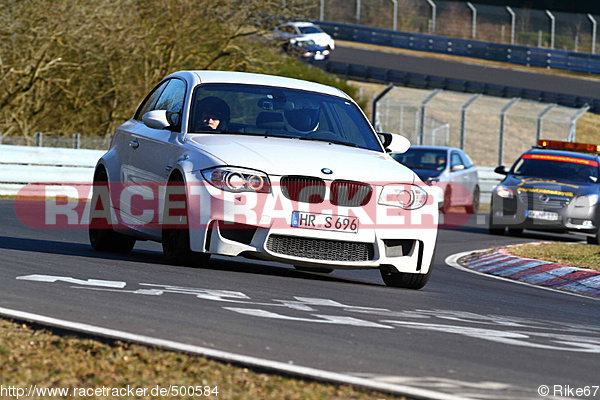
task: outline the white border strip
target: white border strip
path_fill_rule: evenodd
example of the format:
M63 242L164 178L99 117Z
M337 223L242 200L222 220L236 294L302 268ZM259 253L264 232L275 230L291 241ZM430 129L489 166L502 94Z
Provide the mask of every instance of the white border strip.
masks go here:
M154 338L146 336L80 323L0 307L0 316L18 319L64 329L146 345L204 356L212 359L266 369L328 382L358 386L414 398L432 400L472 400L469 398L401 385L385 383L349 375L305 367L217 350L173 341Z
M524 285L535 288L541 289L573 296L575 296L593 300L600 301L600 299L598 298L560 289L530 283L504 277L483 272L465 267L459 264L458 261L462 257L476 253L480 253L490 251L497 248L491 248L489 249L479 250L462 252L448 256L444 261L447 265L459 270L468 272L508 282Z

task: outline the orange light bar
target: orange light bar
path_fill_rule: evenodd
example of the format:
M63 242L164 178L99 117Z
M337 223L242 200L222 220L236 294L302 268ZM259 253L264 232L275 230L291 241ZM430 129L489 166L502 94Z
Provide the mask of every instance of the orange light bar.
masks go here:
M599 165L597 161L589 160L578 158L552 155L540 154L526 154L521 157L524 159L533 159L551 161L567 162L570 163L581 164L596 167Z
M581 143L569 142L549 140L538 140L538 146L546 148L559 149L590 152L595 153L600 153L600 145Z

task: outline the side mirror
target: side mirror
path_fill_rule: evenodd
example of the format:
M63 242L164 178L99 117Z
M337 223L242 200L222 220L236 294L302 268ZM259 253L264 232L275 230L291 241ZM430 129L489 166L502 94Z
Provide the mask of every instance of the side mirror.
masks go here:
M377 133L387 153L405 153L409 149L411 144L409 140L403 136L399 134L385 133Z
M499 166L494 169L494 171L495 173L503 175L507 175L509 173L506 170L505 166Z
M463 165L456 165L451 168L451 170L452 172L464 170L465 168L465 166Z
M160 130L165 129L170 130L175 127L179 125L179 113L171 112L164 110L154 110L147 113L142 116L142 120L144 124L151 128Z

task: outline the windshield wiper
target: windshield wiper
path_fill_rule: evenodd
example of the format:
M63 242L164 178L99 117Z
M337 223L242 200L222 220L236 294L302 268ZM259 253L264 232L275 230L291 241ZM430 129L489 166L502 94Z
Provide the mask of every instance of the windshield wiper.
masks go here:
M349 142L342 141L334 139L316 138L299 137L298 139L302 140L313 141L317 141L335 144L357 148L358 147L356 144Z

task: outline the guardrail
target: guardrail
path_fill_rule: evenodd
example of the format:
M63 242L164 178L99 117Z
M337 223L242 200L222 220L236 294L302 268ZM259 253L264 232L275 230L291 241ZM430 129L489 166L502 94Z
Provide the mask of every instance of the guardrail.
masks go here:
M348 79L355 79L373 82L392 83L397 85L423 89L440 89L471 93L479 93L494 96L528 99L558 104L569 107L581 108L589 105L591 112L600 113L600 99L573 96L557 93L526 89L501 85L489 84L458 79L446 78L423 74L405 72L383 68L372 67L361 65L337 62L327 61L309 62L322 68L331 73L345 76Z
M41 183L37 189L34 185L22 195L41 197L52 197L58 195L70 195L61 189L61 183L72 183L87 184L93 181L94 168L98 160L105 152L101 150L82 150L58 148L46 148L23 146L2 145L0 153L0 195L9 196L16 196L22 188L31 183ZM495 187L503 176L493 173L493 167L478 167L482 203L489 203L491 190ZM57 185L46 185L53 182Z
M423 51L441 53L532 66L563 69L596 74L600 73L600 55L591 54L529 46L504 44L415 33L326 21L315 21L320 27L335 39L352 41Z
M15 196L26 185L30 183L45 183L38 188L33 187L24 195L33 196L53 196L65 194L60 184L68 182L77 183L85 183L92 182L93 178L94 168L98 160L106 151L100 150L70 149L24 146L1 145L0 150L0 195ZM48 183L57 185L47 185Z

